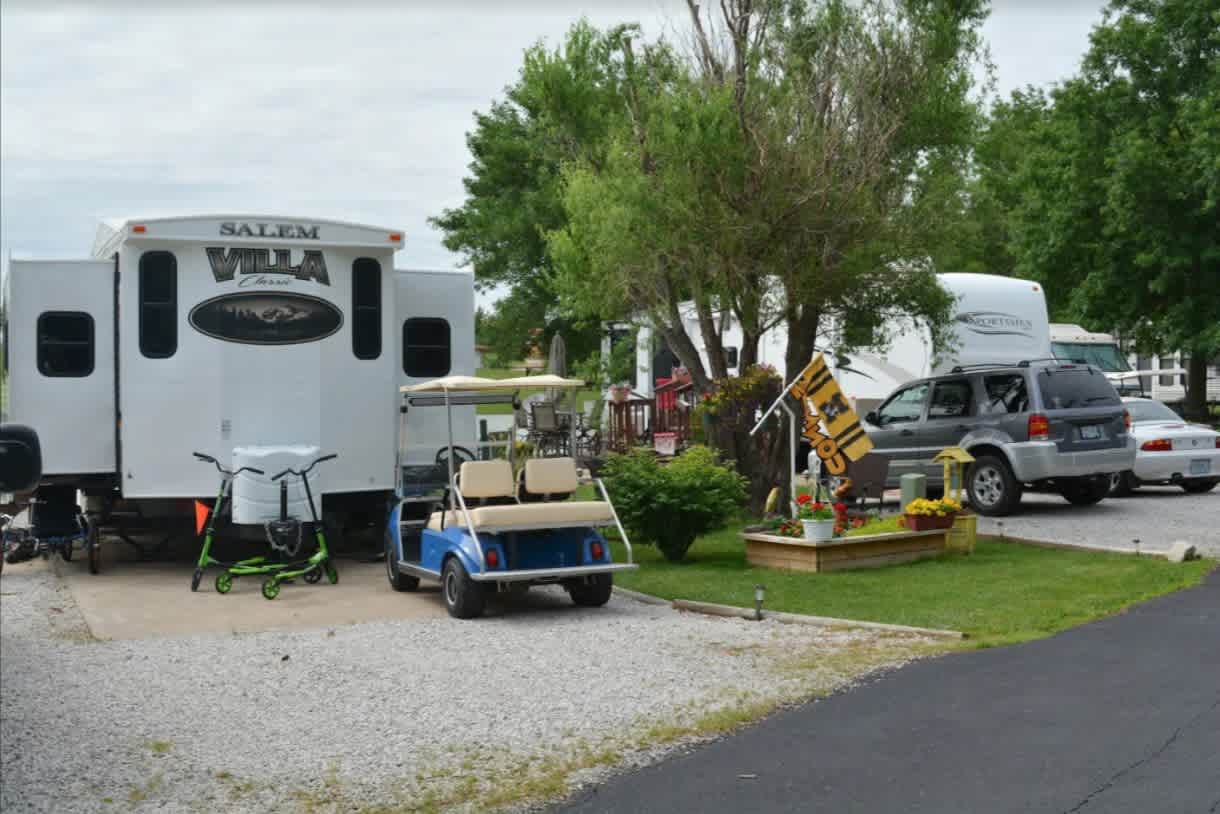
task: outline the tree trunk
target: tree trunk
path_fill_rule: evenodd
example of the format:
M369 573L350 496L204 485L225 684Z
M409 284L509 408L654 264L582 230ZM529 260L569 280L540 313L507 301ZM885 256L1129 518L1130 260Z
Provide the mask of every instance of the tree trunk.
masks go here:
M1186 418L1193 421L1205 421L1209 418L1207 402L1207 372L1208 364L1211 354L1208 349L1198 347L1191 349L1187 376L1186 395L1184 405L1184 410Z
M724 349L717 323L708 298L697 292L694 302L701 333L708 358L708 367L711 378L716 379L724 378L728 375Z
M759 334L755 331L748 331L743 328L742 335L742 344L739 350L738 359L738 371L740 372L758 363L758 350L760 339Z
M785 382L793 380L809 363L814 352L819 325L819 314L809 307L798 308L789 297L789 304L785 307L788 327L788 341L785 358L785 368L784 378Z

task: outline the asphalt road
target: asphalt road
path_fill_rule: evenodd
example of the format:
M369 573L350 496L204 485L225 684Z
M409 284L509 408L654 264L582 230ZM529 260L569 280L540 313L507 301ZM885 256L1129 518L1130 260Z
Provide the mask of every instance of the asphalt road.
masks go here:
M564 812L870 812L989 812L1104 812L1108 814L1213 814L1220 811L1220 574L1217 570L1201 587L1145 603L1123 614L1025 645L964 653L914 664L856 689L775 716L736 735L613 780L560 807Z

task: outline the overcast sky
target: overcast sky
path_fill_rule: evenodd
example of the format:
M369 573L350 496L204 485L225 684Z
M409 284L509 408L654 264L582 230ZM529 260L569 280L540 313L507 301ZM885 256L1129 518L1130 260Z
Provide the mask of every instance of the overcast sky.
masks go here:
M163 214L245 212L340 218L405 229L406 243L397 267L455 267L461 260L445 250L426 218L460 202L468 157L464 138L474 111L485 109L517 75L523 49L542 38L553 45L580 14L599 25L638 20L649 36L672 34L683 24L683 0L524 0L333 4L327 13L287 3L171 6L107 3L69 5L1 0L0 5L0 257L86 257L101 217ZM1087 45L1088 30L1100 19L1101 0L996 0L986 28L1001 94L1025 84L1049 84L1074 72Z

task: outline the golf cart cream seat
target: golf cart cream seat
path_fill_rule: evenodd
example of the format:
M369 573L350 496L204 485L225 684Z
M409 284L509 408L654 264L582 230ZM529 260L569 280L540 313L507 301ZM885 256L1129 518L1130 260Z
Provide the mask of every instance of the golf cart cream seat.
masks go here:
M459 495L463 501L482 501L499 505L466 506L474 529L488 532L602 525L615 522L610 504L603 501L575 501L565 499L575 492L579 484L575 462L573 458L528 459L523 470L524 488L530 494L543 496L543 501L523 504L519 502L510 464L506 461L469 461L462 464L458 480ZM465 517L462 511L437 512L430 516L428 528L440 530L451 525L465 527Z

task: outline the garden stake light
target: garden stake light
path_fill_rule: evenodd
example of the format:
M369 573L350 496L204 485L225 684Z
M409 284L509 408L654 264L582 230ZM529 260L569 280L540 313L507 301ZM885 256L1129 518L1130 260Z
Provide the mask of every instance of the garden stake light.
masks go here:
M765 586L761 584L757 584L754 589L755 617L755 621L761 621L762 617L762 609L765 597Z

